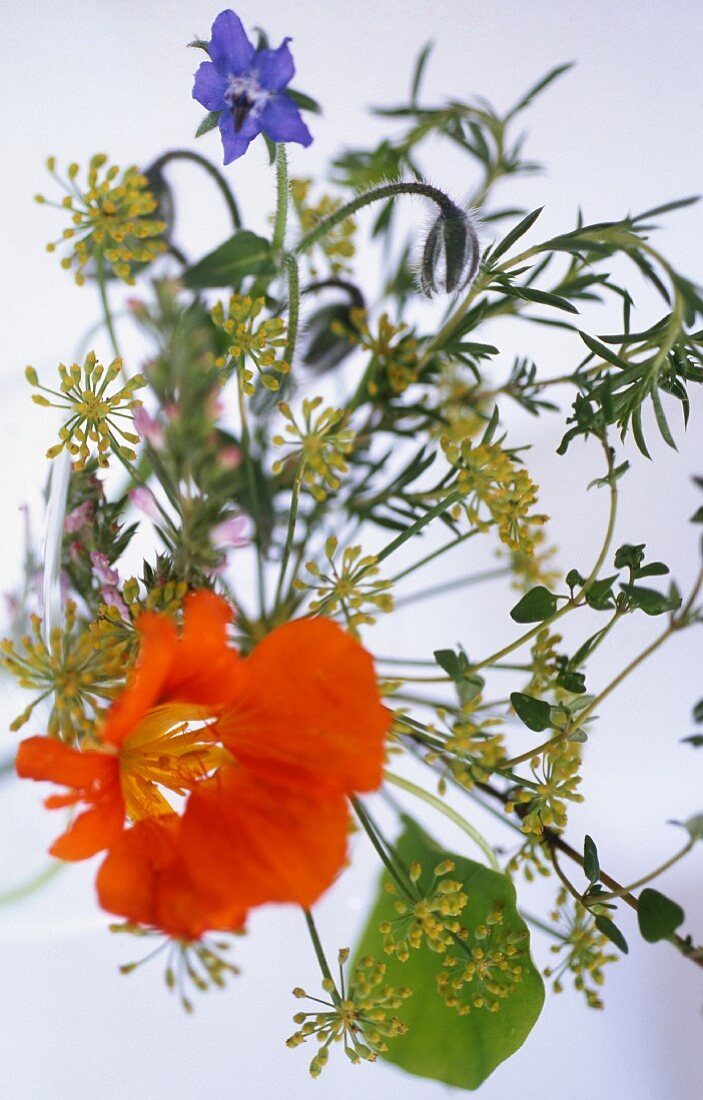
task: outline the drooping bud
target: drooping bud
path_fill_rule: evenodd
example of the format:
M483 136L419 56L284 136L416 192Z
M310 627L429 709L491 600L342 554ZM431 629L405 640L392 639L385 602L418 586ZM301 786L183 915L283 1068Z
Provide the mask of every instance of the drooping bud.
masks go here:
M420 282L423 293L429 298L438 293L451 294L470 283L477 273L479 262L479 241L471 216L452 203L447 209L442 211L432 226L425 241L420 270Z

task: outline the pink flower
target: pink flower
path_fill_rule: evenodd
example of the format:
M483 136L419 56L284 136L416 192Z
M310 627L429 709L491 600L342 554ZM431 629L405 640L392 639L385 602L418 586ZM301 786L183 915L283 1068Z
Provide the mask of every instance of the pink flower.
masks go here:
M145 515L149 518L155 521L159 520L160 515L154 495L147 487L140 487L130 491L129 496L132 503Z
M164 440L164 434L163 427L153 418L150 415L143 406L138 406L134 411L133 416L135 428L138 434L149 442L153 447L158 449L163 446Z
M111 587L107 587L102 590L102 597L105 604L116 608L124 622L130 623L130 616L126 605L118 589Z
M119 583L119 574L117 570L110 568L109 558L104 554L97 552L91 552L90 557L93 567L93 572L102 588L113 587Z
M248 545L251 537L251 524L248 516L242 514L232 516L217 525L211 532L211 543L217 549L240 548Z
M219 453L219 463L224 470L232 471L236 469L241 465L242 459L242 454L240 448L234 445L223 448Z
M87 500L75 508L65 517L64 528L67 533L75 533L90 523L93 515L93 501Z

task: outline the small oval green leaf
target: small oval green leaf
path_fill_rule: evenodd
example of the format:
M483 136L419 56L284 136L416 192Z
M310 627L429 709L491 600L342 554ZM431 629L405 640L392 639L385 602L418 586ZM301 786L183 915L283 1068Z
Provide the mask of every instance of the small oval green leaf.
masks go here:
M651 888L645 888L639 896L637 913L640 932L646 941L652 943L669 938L675 931L685 918L685 914L683 910L678 904L656 890Z
M544 586L536 586L526 593L512 609L509 614L514 621L522 624L544 621L554 615L557 609L557 597Z

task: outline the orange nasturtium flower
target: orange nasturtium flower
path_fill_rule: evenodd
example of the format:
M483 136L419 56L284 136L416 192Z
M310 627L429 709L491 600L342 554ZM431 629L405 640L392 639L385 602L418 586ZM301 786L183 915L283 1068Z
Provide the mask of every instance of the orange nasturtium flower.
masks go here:
M175 936L196 939L208 929L239 929L249 908L268 902L294 902L309 907L331 883L345 862L349 793L373 790L381 783L384 740L391 718L380 702L371 656L336 624L324 619L298 620L275 629L245 659L227 643L227 629L233 613L223 598L203 590L187 597L181 633L166 615L144 612L139 621L141 644L138 661L121 695L112 703L90 749L76 750L47 737L33 737L20 744L16 767L21 776L60 783L70 791L46 800L49 807L84 804L85 808L50 850L62 859L83 859L107 848L108 854L97 876L98 897L104 909ZM169 791L179 806L185 801L181 814L169 801Z

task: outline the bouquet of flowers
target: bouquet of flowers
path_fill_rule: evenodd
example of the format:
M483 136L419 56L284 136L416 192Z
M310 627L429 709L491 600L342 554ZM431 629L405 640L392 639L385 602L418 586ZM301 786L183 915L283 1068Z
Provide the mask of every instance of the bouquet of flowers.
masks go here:
M411 1073L472 1090L522 1045L539 1019L547 987L557 995L568 980L598 1010L606 967L629 949L619 921L623 906L635 911L642 940L666 942L695 966L703 966L703 950L686 930L684 909L651 883L703 840L703 814L679 823L682 841L665 863L623 885L601 866L597 820L582 844L569 837L568 808L578 801L585 744L610 695L668 640L703 622L703 572L678 584L641 543L616 539L618 504L630 463L647 458L650 429L675 448L672 406L689 418L689 388L703 381L703 298L651 243L655 220L691 199L539 239L539 210L494 208L494 185L534 170L514 129L529 105L569 68L553 69L502 115L483 100L423 105L421 93L430 47L420 52L406 103L377 112L401 125L402 133L371 148L348 148L333 161L331 194L310 178L289 178L286 145L312 143L317 102L292 86L295 70L287 37L276 49L228 9L215 17L209 39L189 43L201 56L191 95L206 111L195 136L218 129L225 167L238 162L259 137L268 148L276 198L270 226L247 227L231 182L247 165L222 170L192 150L168 150L147 166L121 169L100 152L86 166L47 161L55 190L36 201L60 210L59 238L47 246L79 283L96 288L113 357L102 364L92 350L50 379L26 368L34 403L61 411L58 439L48 449L47 548L40 574L32 544L1 663L30 696L11 728L24 731L13 766L20 777L54 784L45 802L59 822L50 854L62 863L101 856L95 882L99 905L116 919L111 929L144 940L146 958L162 959L166 984L190 1012L199 994L236 976L236 941L254 908L273 903L300 906L320 972L320 989L292 991L300 1003L287 1045L312 1047L311 1075L318 1076L337 1045L353 1063L383 1058ZM505 409L513 402L534 415L566 418L559 454L584 444L595 462L592 486L608 503L596 558L559 573L529 466L528 439L508 440ZM500 648L487 652L478 633L419 658L375 652L372 625L402 601L431 606L436 596L502 576L515 589ZM322 943L313 908L346 869L352 832L379 857L379 889L356 945ZM186 158L207 172L231 215L231 235L193 263L174 242L175 195L167 168ZM492 335L513 317L560 328L570 339L572 366L556 376L520 355L506 372ZM639 653L603 683L590 683L589 662L631 617L658 617L661 630ZM422 148L443 140L467 159L476 188L464 202L423 178ZM110 301L119 282L140 287L128 301L128 320L152 342L153 355L139 366L120 354L121 328ZM358 268L358 214L364 211L381 287L373 303ZM661 316L641 323L622 259L661 296ZM541 917L522 912L522 892L535 877L554 876L554 901ZM493 540L499 560L494 569L472 572L462 554L471 539ZM405 243L396 210L408 198L430 212L429 222ZM438 585L411 587L445 553L461 563L459 575ZM611 313L596 334L581 327L580 306L596 302ZM546 968L532 957L530 927L551 936L553 960ZM482 834L474 822L478 807L500 819L500 841ZM441 838L447 818L462 831L466 844L451 852ZM398 820L391 832L378 818L381 797Z

